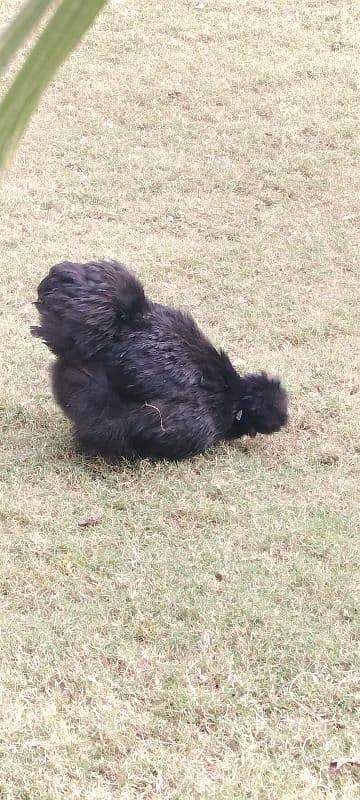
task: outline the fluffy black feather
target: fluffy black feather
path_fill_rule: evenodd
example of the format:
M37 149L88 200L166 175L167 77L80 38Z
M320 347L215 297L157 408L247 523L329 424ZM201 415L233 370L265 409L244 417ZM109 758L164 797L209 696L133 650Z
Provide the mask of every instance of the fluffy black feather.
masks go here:
M53 367L53 392L57 402L73 423L76 439L84 449L112 457L145 456L178 459L200 452L221 439L279 431L287 423L287 395L279 380L268 377L264 372L241 376L235 370L226 354L215 349L190 316L172 308L152 302L146 297L140 283L124 266L114 262L94 262L83 264L64 262L53 267L39 286L37 306L41 324L32 328L33 335L41 337L57 358Z

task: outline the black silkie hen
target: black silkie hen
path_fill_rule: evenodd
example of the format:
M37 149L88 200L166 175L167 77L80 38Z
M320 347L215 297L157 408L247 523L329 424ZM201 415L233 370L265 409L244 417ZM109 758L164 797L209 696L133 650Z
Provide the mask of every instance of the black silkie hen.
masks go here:
M141 284L123 265L113 261L82 264L66 262L55 265L39 285L37 306L41 325L31 328L33 335L41 337L56 357L52 377L55 400L73 423L75 437L82 449L109 457L147 457L180 459L202 451L219 440L278 432L287 422L287 395L279 380L269 377L264 373L238 375L225 352L217 351L199 329L190 315L148 300Z

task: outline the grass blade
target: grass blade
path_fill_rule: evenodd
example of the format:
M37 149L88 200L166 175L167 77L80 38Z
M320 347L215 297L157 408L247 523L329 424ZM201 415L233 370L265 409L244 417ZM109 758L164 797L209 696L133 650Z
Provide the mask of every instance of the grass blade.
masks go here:
M0 105L0 170L6 166L11 158L32 114L36 108L44 91L52 79L57 70L72 50L76 47L83 35L93 22L97 14L105 4L107 0L63 0L60 5L35 44L18 73Z
M32 30L42 17L47 9L54 5L54 0L29 0L23 6L15 18L5 29L0 37L0 73L1 75L14 56L16 52L30 34Z

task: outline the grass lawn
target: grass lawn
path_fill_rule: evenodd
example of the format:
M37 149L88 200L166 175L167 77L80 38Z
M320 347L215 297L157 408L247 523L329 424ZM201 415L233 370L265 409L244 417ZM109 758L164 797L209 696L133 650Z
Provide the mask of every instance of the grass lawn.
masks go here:
M359 759L359 482L360 329L359 322L359 71L360 7L356 0L187 0L128 0L123 6L114 0L51 86L1 187L1 286L0 290L1 404L0 471L1 571L0 800L354 800L359 797L360 768L346 766L335 776L328 773L331 759ZM29 333L37 283L54 262L65 259L116 257L134 268L154 298L191 310L204 331L230 354L240 369L266 368L281 375L291 395L291 425L277 436L223 445L185 463L110 467L100 460L87 460L74 452L67 423L52 403L47 374L50 355ZM19 4L12 0L1 5L1 24ZM78 526L90 514L100 519L94 527Z

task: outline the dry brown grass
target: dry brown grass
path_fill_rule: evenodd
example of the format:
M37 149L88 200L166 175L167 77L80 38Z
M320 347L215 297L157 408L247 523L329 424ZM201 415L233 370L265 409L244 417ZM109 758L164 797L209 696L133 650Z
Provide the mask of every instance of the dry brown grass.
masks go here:
M356 800L359 790L359 770L345 768L336 779L327 774L331 757L355 757L359 751L359 534L359 323L358 306L359 198L358 79L360 17L358 3L305 0L214 0L202 2L136 0L110 6L49 91L2 188L1 379L1 589L0 797L6 800L132 800L136 798L243 800ZM292 395L292 421L289 431L268 441L225 446L181 465L150 465L115 469L74 455L67 425L52 404L46 374L48 355L27 333L35 314L31 305L38 280L55 260L115 256L134 266L155 297L191 309L208 334L231 353L240 368L266 367L283 375ZM77 521L92 512L102 516L98 526L80 529ZM2 4L1 19L17 6L15 1Z

